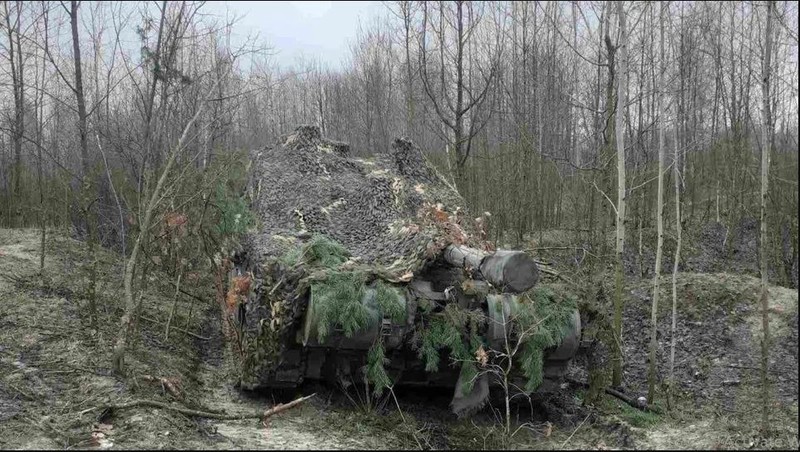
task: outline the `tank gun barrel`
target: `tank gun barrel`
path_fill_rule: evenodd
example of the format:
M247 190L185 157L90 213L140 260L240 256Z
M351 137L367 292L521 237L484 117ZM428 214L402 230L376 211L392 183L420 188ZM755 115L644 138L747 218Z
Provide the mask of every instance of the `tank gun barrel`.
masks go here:
M533 287L538 281L538 268L532 258L522 251L510 250L498 250L493 253L487 253L477 249L461 245L450 244L445 250L443 255L445 260L451 265L473 271L478 271L483 278L497 288L504 292L521 293Z

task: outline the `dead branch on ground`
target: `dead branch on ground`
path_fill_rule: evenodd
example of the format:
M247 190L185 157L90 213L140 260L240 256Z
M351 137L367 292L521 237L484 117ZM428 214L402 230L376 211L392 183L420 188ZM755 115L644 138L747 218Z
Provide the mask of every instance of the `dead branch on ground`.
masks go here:
M163 409L179 413L187 416L196 417L200 417L219 420L226 420L265 419L294 407L316 395L315 393L308 396L302 397L285 404L279 404L263 412L232 414L218 413L191 409L153 400L139 400L113 405L104 405L98 406L84 410L79 413L81 415L101 409L114 410L120 410L138 407L147 407Z

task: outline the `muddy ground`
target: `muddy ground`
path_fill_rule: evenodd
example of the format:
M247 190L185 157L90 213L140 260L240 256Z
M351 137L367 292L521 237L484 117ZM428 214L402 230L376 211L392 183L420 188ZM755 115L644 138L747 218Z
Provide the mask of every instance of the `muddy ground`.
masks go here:
M125 378L111 374L110 358L122 309L120 276L123 264L113 253L99 252L98 315L94 325L87 312L83 245L57 233L48 238L44 277L38 275L39 241L33 230L0 230L0 448L119 448L290 449L395 448L422 449L571 448L797 448L798 395L797 390L797 290L774 286L770 288L771 316L772 435L764 439L757 435L761 395L758 382L760 322L756 306L758 282L752 275L682 272L678 279L680 318L678 325L676 371L680 385L676 408L667 414L644 413L608 396L595 406L584 406L582 389L567 385L556 395L535 398L529 406L515 406L511 434L504 434L500 413L488 408L471 419L457 420L447 410L451 392L397 389L397 404L387 397L367 406L357 394L323 386L282 393L250 393L237 390L230 384L212 289L199 283L189 287L196 297L179 296L172 330L166 338L164 320L169 316L175 293L173 282L156 273L151 276L143 302L145 314L128 359ZM627 284L623 339L626 355L624 382L630 396L644 395L652 281L633 279ZM224 421L185 415L166 408L137 407L111 410L107 406L145 400L161 402L168 406L234 414L260 413L277 403L313 393L318 394L305 404L270 418L264 426L259 419ZM659 330L669 332L670 278L663 280ZM669 336L659 336L659 370L665 374ZM571 374L580 378L586 371L576 364Z

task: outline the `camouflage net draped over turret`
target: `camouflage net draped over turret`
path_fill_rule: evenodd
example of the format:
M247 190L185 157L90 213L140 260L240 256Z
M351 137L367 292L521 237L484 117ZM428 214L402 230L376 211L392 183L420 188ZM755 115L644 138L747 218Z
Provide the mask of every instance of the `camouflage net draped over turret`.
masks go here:
M466 215L464 201L455 189L427 163L419 149L408 139L396 139L388 152L383 152L368 160L349 157L349 145L324 139L316 127L302 126L273 146L255 152L251 159L253 163L251 185L252 207L260 222L258 232L248 238L250 248L261 256L250 256L258 261L265 257L281 255L311 234L322 234L343 245L360 264L383 268L400 279L419 269L426 260L435 257L449 242L481 247L472 238L472 218Z
M302 126L273 146L252 153L248 189L251 211L259 224L243 237L242 250L226 261L235 265L230 270L224 306L225 334L236 357L238 380L242 387L293 387L307 378L342 382L344 378L361 378L373 387L376 395L395 382L451 384L453 369L459 368L452 409L459 416L480 408L488 398L488 377L475 366L487 366L487 347L499 347L514 331L528 334L520 363L529 391L539 386L545 373L546 349L557 347L569 333L574 346L580 326L574 319L574 303L556 301L554 296L532 289L539 277L534 261L519 250L493 250L485 238L484 221L471 218L459 193L427 162L419 149L406 139L395 139L390 148L369 159L352 158L347 145L324 139L316 127ZM512 328L498 328L513 314Z

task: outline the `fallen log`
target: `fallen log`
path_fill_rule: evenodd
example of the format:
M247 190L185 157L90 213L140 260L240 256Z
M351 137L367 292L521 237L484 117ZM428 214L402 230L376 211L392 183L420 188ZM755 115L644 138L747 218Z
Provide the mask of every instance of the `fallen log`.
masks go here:
M305 401L315 396L315 393L311 395L299 398L291 402L284 404L279 404L271 408L264 412L260 412L236 414L229 414L197 410L185 408L162 402L150 400L140 400L113 405L99 406L84 410L80 412L81 415L93 411L103 408L103 409L118 410L137 407L148 407L164 409L193 417L202 417L211 419L224 420L265 419L296 406Z
M444 250L444 258L451 265L471 270L478 270L485 280L505 292L521 293L533 287L538 281L539 272L536 264L532 258L522 251L500 250L490 254L476 249L464 246L451 244Z
M309 399L315 396L314 394L308 396L302 397L292 401L285 404L279 404L271 408L264 413L262 417L264 419L268 418L274 415L292 408Z
M662 414L661 410L651 405L647 405L647 403L640 403L640 401L613 388L607 387L605 389L605 393L615 397L629 405L640 410L658 414ZM589 384L575 379L567 378L566 381L574 385L588 388Z

